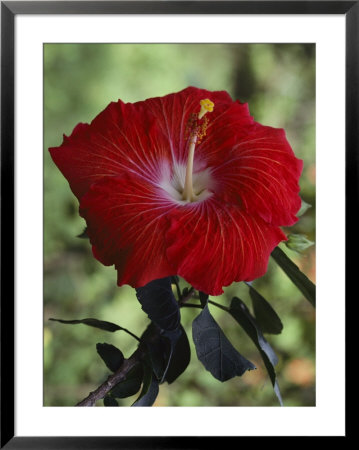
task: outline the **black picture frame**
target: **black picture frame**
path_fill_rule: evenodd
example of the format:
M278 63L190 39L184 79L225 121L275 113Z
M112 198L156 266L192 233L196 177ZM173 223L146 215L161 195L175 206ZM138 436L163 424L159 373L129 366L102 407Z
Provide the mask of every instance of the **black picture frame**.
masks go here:
M346 23L346 297L353 289L355 264L351 264L354 248L349 242L349 236L355 236L354 221L349 215L353 205L358 205L359 105L359 1L161 1L3 1L1 7L1 185L1 343L1 448L12 449L68 449L199 448L216 445L221 441L221 445L232 445L237 437L83 437L35 437L15 436L14 431L15 414L14 401L14 304L15 297L14 286L14 137L14 49L15 16L21 14L227 14L298 14L303 15L330 14L345 15Z

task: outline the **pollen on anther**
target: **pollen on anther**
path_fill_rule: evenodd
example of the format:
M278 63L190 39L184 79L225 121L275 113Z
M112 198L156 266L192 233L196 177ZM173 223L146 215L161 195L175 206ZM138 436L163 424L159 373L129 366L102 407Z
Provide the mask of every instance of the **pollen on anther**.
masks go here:
M207 129L208 125L209 122L208 117L204 117L204 118L201 124L197 129L197 144L198 142L199 144L206 134Z
M185 138L195 139L197 143L200 143L203 138L206 134L207 129L209 121L206 115L207 112L212 112L214 108L214 104L211 100L207 99L200 100L201 109L198 114L191 113L189 117L187 123L185 133Z
M189 116L186 126L185 133L185 138L194 137L192 136L196 135L197 123L197 115L193 113Z

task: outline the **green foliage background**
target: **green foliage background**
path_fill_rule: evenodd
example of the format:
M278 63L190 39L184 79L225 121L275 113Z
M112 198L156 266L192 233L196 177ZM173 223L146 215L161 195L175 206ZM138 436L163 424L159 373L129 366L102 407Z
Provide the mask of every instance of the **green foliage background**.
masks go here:
M294 227L287 231L306 234L310 240L315 240L315 46L310 44L45 44L44 49L44 109L45 121L44 152L44 405L69 406L76 404L107 377L108 371L96 352L96 342L106 342L118 346L128 358L137 345L134 339L122 332L108 333L82 325L71 326L47 321L50 317L72 319L91 317L112 321L140 335L149 321L135 298L134 289L127 286L120 288L116 286L116 273L113 268L105 267L93 258L88 240L76 239L86 225L78 214L78 202L71 192L67 182L51 160L47 148L61 144L63 132L68 136L77 123L90 121L111 102L120 98L126 102L133 102L178 91L190 85L211 90L225 90L243 102L248 102L255 120L269 126L284 128L296 155L305 161L301 183L301 196L312 206ZM278 377L285 406L315 406L315 314L312 307L271 259L267 274L253 285L270 301L283 321L284 329L281 335L267 337L279 356ZM199 363L193 347L190 367L172 385L162 384L156 406L278 406L277 401L260 357L254 345L229 315L211 306L211 311L231 341L242 354L256 364L258 369L224 383L217 381ZM311 279L315 282L315 254L313 246L301 256L280 245ZM251 308L246 285L239 283L227 288L215 301L228 305L233 295L240 296ZM181 320L191 340L191 322L200 310L183 307ZM134 398L122 400L122 405L130 405Z

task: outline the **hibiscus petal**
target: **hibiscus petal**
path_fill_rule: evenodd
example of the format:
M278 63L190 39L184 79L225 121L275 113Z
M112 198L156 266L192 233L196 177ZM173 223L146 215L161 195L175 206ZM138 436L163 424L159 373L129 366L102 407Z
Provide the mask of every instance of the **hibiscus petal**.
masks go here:
M248 104L243 104L237 101L235 102L231 101L229 105L223 105L221 109L215 105L216 114L211 114L208 118L208 125L205 136L196 148L196 158L205 161L206 167L216 167L222 164L231 155L233 147L241 140L246 139L254 123L253 117L249 113Z
M211 92L193 87L189 87L178 93L149 99L135 103L124 103L120 100L116 103L112 103L93 120L90 125L81 123L76 126L70 137L64 136L62 146L49 148L52 158L69 182L72 190L79 199L89 188L91 184L100 180L104 177L117 176L127 172L132 172L142 177L150 182L164 160L170 162L184 162L187 157L188 138L186 131L190 115L199 112L201 99L210 97L215 103L214 119L234 103L226 91Z
M118 285L128 284L134 287L140 287L155 279L163 278L175 274L175 270L170 264L166 255L166 248L164 236L169 226L167 214L175 206L162 196L162 190L155 185L147 182L132 174L127 176L109 178L92 185L88 193L83 196L80 205L80 214L85 218L88 228L88 233L95 257L106 265L114 264L118 272Z
M285 136L284 130L263 126L255 122L248 130L247 136L238 138L237 142L212 171L214 178L218 181L216 194L228 201L238 202L246 208L249 213L259 215L266 221L274 225L288 226L292 225L298 220L296 215L302 203L298 194L300 189L298 182L303 166L303 161L296 158Z
M163 161L171 158L168 145L164 145L163 138L159 140L159 131L154 119L148 111L141 105L126 104L119 100L117 103L112 103L89 124L78 124L69 138L65 136L61 146L48 149L54 161L67 179L74 194L80 199L87 191L91 184L105 178L121 175L125 173L133 173L148 181L152 181Z
M280 229L267 223L257 215L250 215L244 210L235 205L223 203L212 198L200 203L193 203L181 208L176 208L170 212L171 226L166 235L168 260L177 268L177 273L195 288L211 295L218 295L223 293L222 287L229 285L235 281L250 281L263 275L266 271L270 253L277 244L286 238Z
M150 111L155 118L164 138L171 151L172 159L180 164L187 162L188 130L188 123L191 115L200 113L200 100L208 98L215 104L214 111L209 114L211 121L215 121L219 117L233 104L233 101L226 91L215 91L213 92L193 87L189 87L179 92L162 97L150 98L143 102L140 102L135 105L142 105Z

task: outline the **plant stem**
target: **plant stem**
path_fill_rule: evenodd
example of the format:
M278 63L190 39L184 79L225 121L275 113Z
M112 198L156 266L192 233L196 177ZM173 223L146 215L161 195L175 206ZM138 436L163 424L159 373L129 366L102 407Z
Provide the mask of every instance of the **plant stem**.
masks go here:
M230 311L228 307L222 305L210 300L208 300L208 304L209 303L227 312L229 312Z
M229 312L230 311L228 307L221 305L213 301L209 300L208 299L208 303L209 303L227 312ZM198 304L193 304L187 303L180 306L185 307L199 308L201 309L205 308L202 305Z
M176 276L174 276L173 279L173 283L175 284L177 293L178 301L181 302L182 300L182 295L179 284L176 278Z
M203 309L201 305L199 304L193 304L188 303L180 305L183 307L187 307L198 308Z
M139 342L141 342L141 339L133 333L126 329L121 327L123 329L121 330L125 332L134 338Z
M194 288L192 286L186 296L182 297L182 299L178 302L180 307L184 306L184 304L194 296L195 292Z

